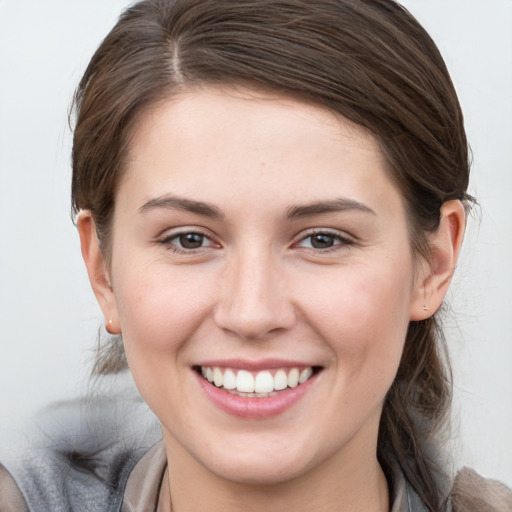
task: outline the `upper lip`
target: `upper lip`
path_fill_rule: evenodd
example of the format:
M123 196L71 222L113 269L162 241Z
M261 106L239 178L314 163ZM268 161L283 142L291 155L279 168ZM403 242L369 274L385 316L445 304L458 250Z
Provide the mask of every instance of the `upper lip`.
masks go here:
M209 367L229 368L252 371L256 371L272 369L287 368L299 367L303 368L310 367L317 367L321 366L310 362L306 362L294 360L282 359L273 359L249 360L236 358L234 359L219 359L203 361L193 366Z

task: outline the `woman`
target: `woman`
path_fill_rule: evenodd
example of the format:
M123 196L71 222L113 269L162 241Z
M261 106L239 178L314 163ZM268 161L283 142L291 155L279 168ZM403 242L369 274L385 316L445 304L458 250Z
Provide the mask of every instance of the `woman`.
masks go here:
M100 435L100 457L109 471L97 475L111 490L106 496L85 484L81 496L60 490L70 506L102 510L285 510L447 510L466 510L468 479L475 478L483 490L493 486L464 473L451 494L436 436L448 413L451 391L449 370L436 317L450 282L464 234L469 169L467 145L457 98L443 62L432 40L406 11L391 1L143 1L127 11L96 52L77 91L73 164L73 200L85 263L110 334L122 336L123 352L116 341L96 364L99 375L121 370L126 360L140 393L161 423L163 439L149 449L145 433L126 449L127 432L115 417L108 425L125 447L113 450ZM74 449L63 458L83 471L65 481L71 487L91 473L91 462ZM28 492L23 478L9 467L29 501L45 494L43 489ZM100 413L92 425L106 421Z

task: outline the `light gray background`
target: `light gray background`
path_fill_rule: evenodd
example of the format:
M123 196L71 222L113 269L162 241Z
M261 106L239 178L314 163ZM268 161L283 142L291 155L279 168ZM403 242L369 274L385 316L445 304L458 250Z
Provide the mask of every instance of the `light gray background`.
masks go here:
M75 396L85 389L97 329L102 319L89 286L80 256L78 238L69 216L70 162L70 135L66 114L74 88L93 52L127 2L123 0L0 0L0 423L18 421L51 400ZM482 211L470 221L463 253L450 296L452 311L447 322L456 383L452 439L458 465L468 464L487 476L494 476L512 486L512 206L512 0L410 0L404 3L432 34L445 57L465 112L468 136L475 154L471 190L479 199Z

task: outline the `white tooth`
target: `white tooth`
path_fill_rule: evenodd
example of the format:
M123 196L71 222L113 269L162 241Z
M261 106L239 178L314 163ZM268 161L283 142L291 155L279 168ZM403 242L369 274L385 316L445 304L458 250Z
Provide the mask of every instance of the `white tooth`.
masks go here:
M213 380L213 372L212 368L208 367L206 371L206 377L209 382L212 382Z
M255 393L268 393L274 390L274 379L269 371L262 371L257 373L255 380Z
M233 371L229 370L225 370L223 381L223 387L228 390L232 390L236 388L236 377Z
M281 369L276 372L276 373L274 377L274 389L277 391L286 389L288 385L288 379L285 371Z
M299 379L299 384L301 384L307 381L311 376L313 372L311 367L308 367L301 371Z
M205 377L206 379L207 371L206 367L201 367L201 373L204 379Z
M221 387L223 384L223 376L222 372L218 367L214 367L213 372L213 381L216 387Z
M254 387L254 378L250 372L244 370L240 370L237 374L236 381L236 389L240 392L253 393L255 388Z
M289 373L287 378L288 386L291 388L297 387L297 386L299 382L299 370L296 368L292 368Z

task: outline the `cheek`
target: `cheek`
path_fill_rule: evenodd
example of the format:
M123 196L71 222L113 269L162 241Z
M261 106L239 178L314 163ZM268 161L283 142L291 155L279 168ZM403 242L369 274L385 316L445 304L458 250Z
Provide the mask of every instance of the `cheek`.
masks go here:
M183 373L186 342L192 337L207 315L209 300L207 291L199 276L193 277L183 270L171 273L166 265L136 264L131 260L130 265L118 266L122 280L118 280L115 289L124 345L129 368L138 389L147 404L158 415L164 410L181 410L188 401L188 396L173 391L182 387L187 376ZM179 416L182 423L187 423L186 417Z
M310 286L308 295L309 306L303 309L309 312L309 321L327 342L330 346L335 360L334 364L341 368L340 374L345 381L366 380L370 382L377 380L390 384L394 378L399 364L409 322L408 312L411 295L411 278L412 272L408 272L409 265L405 261L403 266L397 265L388 266L382 265L353 268L341 271L339 276L319 286Z
M200 275L184 270L170 273L168 267L142 263L119 269L123 279L117 283L115 291L127 356L132 370L144 362L158 361L162 357L176 359L179 355L179 348L198 326L207 313L210 301L209 297L210 293Z

